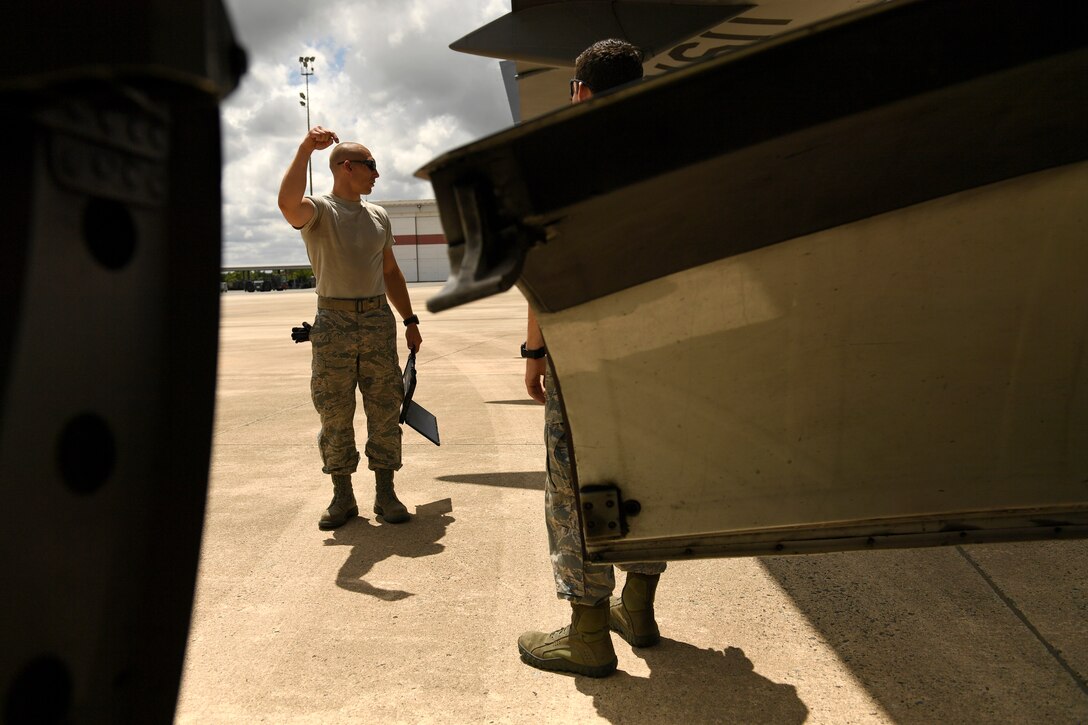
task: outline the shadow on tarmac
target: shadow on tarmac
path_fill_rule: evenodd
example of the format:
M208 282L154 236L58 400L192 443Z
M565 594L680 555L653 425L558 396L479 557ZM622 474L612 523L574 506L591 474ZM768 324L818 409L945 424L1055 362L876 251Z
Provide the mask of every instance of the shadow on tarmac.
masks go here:
M792 685L776 683L756 673L752 663L738 647L728 647L724 651L702 648L663 637L658 646L632 650L651 670L647 677L634 676L622 671L603 679L575 676L577 690L592 697L599 715L613 723L698 723L715 722L764 723L776 725L798 725L806 720L809 712ZM616 646L627 646L617 635L612 638Z
M332 532L332 537L324 540L326 546L350 546L350 551L336 578L336 585L349 591L370 595L386 601L398 601L414 595L410 591L382 589L367 582L364 578L378 562L393 556L412 558L435 555L444 551L444 546L438 542L445 536L447 528L455 519L448 515L452 510L452 499L446 498L427 504L417 506L415 514L409 521L401 524L387 524L376 517L374 521L360 516Z
M528 471L526 472L492 473L460 474L440 476L436 480L448 482L514 488L543 491L545 487L546 473L542 471Z
M1006 594L990 588L970 567L971 553L960 547L880 552L855 552L761 559L762 564L865 688L895 722L1081 722L1088 710L1085 680L1057 654L1068 646L1067 657L1077 654L1076 638L1046 642L1045 635L1017 617L1019 604ZM1037 567L1043 571L1062 572L1062 557L1076 557L1079 547L1019 544L998 549L1020 564L1003 570L1005 580ZM1031 608L1075 612L1078 589L1064 588L1058 575L1047 591L1034 591L1025 604ZM1060 626L1050 625L1050 633L1060 633Z

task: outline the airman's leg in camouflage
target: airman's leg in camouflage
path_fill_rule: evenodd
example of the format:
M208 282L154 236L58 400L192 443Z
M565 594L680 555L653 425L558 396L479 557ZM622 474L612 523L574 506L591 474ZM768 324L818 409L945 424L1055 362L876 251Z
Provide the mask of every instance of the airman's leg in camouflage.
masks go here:
M365 449L369 468L375 472L375 496L374 513L381 516L388 523L400 523L410 519L406 507L398 500L394 491L394 472L401 467L401 430L399 417L404 395L403 381L395 344L386 346L375 346L359 358L359 385L367 422L368 438ZM395 318L386 306L380 312L385 313L365 316L361 322L366 338L395 340Z
M358 316L362 343L358 356L358 386L362 395L368 434L365 452L370 470L399 470L401 466L401 431L399 419L404 396L403 380L396 349L395 322L392 312L387 306Z
M353 334L354 324L354 313L319 309L311 331L312 359L311 392L314 405L321 419L321 428L317 442L325 474L351 475L357 469L359 454L355 442L353 420L356 407L355 389L357 384L356 367L357 352Z
M551 558L558 597L572 601L591 605L608 599L615 585L612 565L595 564L583 560L583 540L567 440L568 435L550 365L545 376L546 403L545 410L545 424L546 464L545 513Z

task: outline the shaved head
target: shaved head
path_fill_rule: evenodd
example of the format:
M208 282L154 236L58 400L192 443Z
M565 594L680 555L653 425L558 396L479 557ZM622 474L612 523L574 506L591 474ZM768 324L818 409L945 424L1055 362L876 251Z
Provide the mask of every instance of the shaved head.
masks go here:
M354 158L372 158L371 152L364 146L358 143L352 142L342 142L333 148L329 158L330 169L335 171L337 166L347 159Z

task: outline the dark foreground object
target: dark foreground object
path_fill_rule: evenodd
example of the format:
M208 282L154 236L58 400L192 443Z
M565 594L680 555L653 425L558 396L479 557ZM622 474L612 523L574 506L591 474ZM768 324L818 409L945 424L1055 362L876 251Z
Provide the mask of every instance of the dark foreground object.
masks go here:
M30 5L6 20L2 33L10 64L0 87L0 124L9 143L3 179L5 277L0 302L15 323L0 353L0 465L4 506L0 510L0 561L6 595L0 610L0 719L5 723L170 723L173 718L186 642L204 512L215 386L221 225L219 99L231 91L243 71L244 54L234 43L225 12L219 2L181 5L160 0L138 3L83 0Z

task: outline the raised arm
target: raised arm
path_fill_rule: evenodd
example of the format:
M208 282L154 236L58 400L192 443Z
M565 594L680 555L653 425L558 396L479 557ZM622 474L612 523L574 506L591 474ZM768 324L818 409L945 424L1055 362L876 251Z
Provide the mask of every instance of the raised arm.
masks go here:
M303 227L313 216L314 210L312 202L305 198L307 165L313 152L327 148L340 140L334 132L316 125L307 134L301 143L281 182L278 198L278 206L285 219L295 228Z

